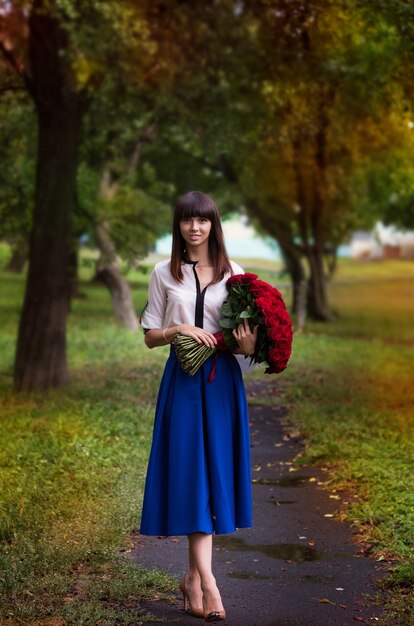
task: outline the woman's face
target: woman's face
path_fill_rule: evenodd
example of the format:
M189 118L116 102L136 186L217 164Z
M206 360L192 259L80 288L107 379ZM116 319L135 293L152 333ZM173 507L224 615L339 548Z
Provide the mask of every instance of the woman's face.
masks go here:
M187 245L193 247L198 247L207 242L211 231L211 222L209 219L201 217L193 217L180 220L180 228L181 234Z

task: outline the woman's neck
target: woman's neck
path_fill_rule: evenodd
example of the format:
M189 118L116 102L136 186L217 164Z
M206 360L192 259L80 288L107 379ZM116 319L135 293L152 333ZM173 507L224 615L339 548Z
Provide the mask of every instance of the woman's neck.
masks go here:
M200 247L195 247L187 246L187 257L190 261L197 262L201 266L207 266L211 265L207 247L204 249L200 249Z

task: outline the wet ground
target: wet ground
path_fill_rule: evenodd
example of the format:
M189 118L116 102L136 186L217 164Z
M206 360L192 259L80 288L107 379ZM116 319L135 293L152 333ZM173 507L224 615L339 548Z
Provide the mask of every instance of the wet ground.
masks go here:
M275 383L250 382L246 386L252 403L250 410L254 517L252 529L243 529L234 534L215 537L213 547L214 570L227 614L226 623L230 626L349 626L359 623L374 624L381 621L382 607L376 603L381 596L376 584L386 573L385 565L365 556L350 527L334 518L342 502L347 499L347 494L322 490L322 483L329 477L325 467L297 467L292 460L302 448L301 435L284 428L285 410L258 405L258 399L269 393L278 393ZM147 568L162 568L180 577L185 573L187 562L187 537L154 538L138 536L130 559ZM180 595L171 597L171 602L148 602L143 606L155 616L153 623L184 624L205 623L183 612Z

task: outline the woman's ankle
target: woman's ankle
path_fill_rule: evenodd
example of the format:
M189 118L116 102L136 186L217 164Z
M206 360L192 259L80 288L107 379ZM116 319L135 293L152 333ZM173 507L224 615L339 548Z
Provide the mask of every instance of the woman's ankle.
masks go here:
M190 568L187 572L185 576L185 580L189 583L192 584L198 583L199 585L201 581L200 575L197 569L194 569Z
M201 587L204 592L215 591L213 590L217 589L217 585L216 580L213 574L207 576L203 576L201 579Z

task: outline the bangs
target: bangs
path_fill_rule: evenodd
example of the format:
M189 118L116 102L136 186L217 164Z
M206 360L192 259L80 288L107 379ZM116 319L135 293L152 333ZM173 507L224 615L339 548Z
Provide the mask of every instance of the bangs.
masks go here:
M212 222L216 221L218 214L218 210L216 205L208 195L201 192L193 191L195 192L189 192L180 197L176 205L175 218L176 216L177 221L194 217L204 218L208 219Z

